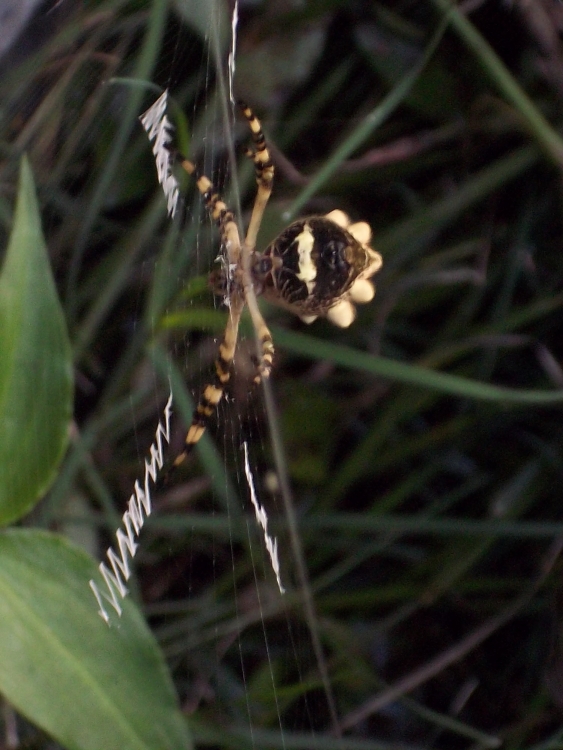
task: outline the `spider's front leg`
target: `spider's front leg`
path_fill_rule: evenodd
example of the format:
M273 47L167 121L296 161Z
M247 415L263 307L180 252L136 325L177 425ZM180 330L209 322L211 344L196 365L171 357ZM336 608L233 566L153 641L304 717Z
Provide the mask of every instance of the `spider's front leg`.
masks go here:
M257 192L245 240L245 245L251 254L255 249L257 237L264 212L272 191L275 171L269 150L259 120L245 103L239 102L240 107L248 123L251 133L254 149L247 149L246 153L254 162L257 187Z
M246 303L251 316L260 353L255 383L259 383L261 379L269 377L273 365L274 347L272 337L257 304L255 284L257 280L255 273L255 250L257 237L265 209L272 191L274 175L274 168L260 122L249 107L243 103L238 102L250 128L254 149L246 152L254 161L257 191L247 232L241 251L242 284ZM258 283L258 293L261 293L261 285Z

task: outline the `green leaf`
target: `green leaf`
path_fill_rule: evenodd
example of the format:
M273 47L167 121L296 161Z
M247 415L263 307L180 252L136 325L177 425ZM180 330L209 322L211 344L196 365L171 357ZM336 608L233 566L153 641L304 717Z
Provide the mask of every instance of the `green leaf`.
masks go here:
M191 747L184 720L177 706L173 688L159 649L137 609L130 600L123 601L123 615L108 627L97 613L98 607L88 583L91 577L98 578L93 560L60 537L38 530L10 529L0 534L0 690L16 709L51 735L65 747L83 750L180 750Z
M64 318L58 298L41 229L39 214L30 167L25 157L22 161L15 219L0 280L0 523L6 523L22 517L45 492L53 481L57 467L67 446L73 392L71 351Z
M360 351L348 346L321 340L310 335L272 327L273 338L279 345L292 352L311 359L324 360L352 369L381 377L447 394L504 404L524 404L547 405L563 403L563 389L521 389L495 385L448 373L440 372L418 365L405 363Z

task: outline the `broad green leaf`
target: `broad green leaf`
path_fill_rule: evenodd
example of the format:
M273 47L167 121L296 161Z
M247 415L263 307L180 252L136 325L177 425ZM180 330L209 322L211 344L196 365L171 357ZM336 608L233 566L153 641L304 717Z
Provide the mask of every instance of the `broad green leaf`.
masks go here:
M0 691L16 709L51 735L66 748L84 750L182 750L190 747L185 722L177 706L173 688L159 649L138 611L130 600L123 601L123 615L107 625L98 614L98 605L88 583L90 578L98 578L93 560L61 537L37 530L10 529L0 533Z
M71 351L63 315L58 298L41 229L40 219L30 166L24 157L21 166L20 179L14 224L0 278L0 523L4 524L22 517L45 492L52 482L67 445L73 391Z

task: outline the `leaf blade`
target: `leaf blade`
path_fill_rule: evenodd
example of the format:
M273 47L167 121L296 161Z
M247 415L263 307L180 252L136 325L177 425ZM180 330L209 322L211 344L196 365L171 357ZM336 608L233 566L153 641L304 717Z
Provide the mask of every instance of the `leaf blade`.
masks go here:
M0 419L0 523L7 523L23 516L50 486L68 443L68 430L71 417L73 387L71 350L63 314L58 298L42 230L31 170L25 156L22 160L14 223L0 279Z
M159 649L142 618L131 601L123 601L123 615L116 627L108 627L98 615L96 603L88 585L89 578L96 575L93 561L61 537L32 529L10 529L0 534L0 691L22 713L68 748L119 750L124 747L133 750L177 750L190 747L184 720L177 707L173 688Z

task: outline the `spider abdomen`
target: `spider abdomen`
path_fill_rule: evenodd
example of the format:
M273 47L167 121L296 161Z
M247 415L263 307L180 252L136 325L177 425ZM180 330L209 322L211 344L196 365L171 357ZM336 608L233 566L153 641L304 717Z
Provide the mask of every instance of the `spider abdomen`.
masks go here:
M360 241L344 227L327 217L313 216L296 221L286 228L266 249L261 257L271 259L271 270L267 277L259 281L263 296L273 303L287 308L308 321L319 316L324 316L339 303L351 296L352 287L359 278L368 278L380 267L380 256ZM333 321L340 325L349 325L353 318L353 312L351 319L344 324Z

